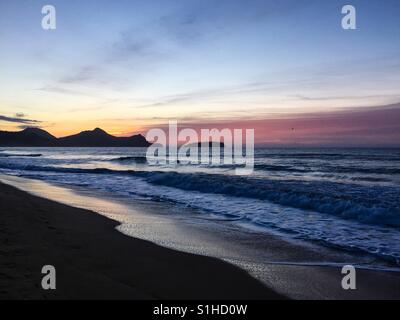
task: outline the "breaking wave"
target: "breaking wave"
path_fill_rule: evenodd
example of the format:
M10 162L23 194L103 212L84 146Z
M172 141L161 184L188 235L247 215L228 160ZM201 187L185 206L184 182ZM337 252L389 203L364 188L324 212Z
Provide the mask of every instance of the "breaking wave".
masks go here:
M143 179L150 184L174 188L187 191L195 191L203 193L210 193L242 198L265 200L277 204L298 209L314 211L338 216L344 219L356 220L362 223L400 227L400 188L381 186L369 186L346 184L324 181L274 180L218 174L152 171L116 170L104 168L96 168L92 169L27 165L16 165L12 163L0 165L4 169L27 171L84 174L96 174L121 175Z

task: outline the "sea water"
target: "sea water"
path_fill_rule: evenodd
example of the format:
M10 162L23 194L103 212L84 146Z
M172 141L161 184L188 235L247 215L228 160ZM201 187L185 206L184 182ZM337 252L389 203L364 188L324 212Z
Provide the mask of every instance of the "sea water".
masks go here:
M235 175L235 165L214 166L196 165L148 165L146 158L146 149L136 148L4 148L0 152L0 173L88 188L132 199L136 198L169 202L180 208L191 207L218 221L231 221L243 228L254 228L261 232L280 234L283 238L304 240L343 250L368 253L400 265L400 149L376 149L258 148L255 152L255 170L251 176Z

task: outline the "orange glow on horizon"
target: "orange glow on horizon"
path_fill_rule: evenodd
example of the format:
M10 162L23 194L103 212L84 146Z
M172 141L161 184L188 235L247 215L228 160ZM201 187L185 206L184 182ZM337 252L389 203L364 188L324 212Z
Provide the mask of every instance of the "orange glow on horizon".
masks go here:
M248 119L203 119L196 119L178 121L178 128L192 128L198 132L202 129L255 129L255 144L288 145L338 145L343 144L348 145L352 144L357 145L399 145L400 127L400 104L372 108L363 108L343 111L309 114L300 114L289 117L285 116L277 117L268 117ZM146 135L148 129L159 128L168 132L168 120L147 120L135 121L131 119L113 120L79 121L64 121L59 123L47 121L37 125L58 138L79 133L85 131L100 128L112 135L120 137L126 137L138 134ZM21 131L25 124L1 121L1 130L10 131Z

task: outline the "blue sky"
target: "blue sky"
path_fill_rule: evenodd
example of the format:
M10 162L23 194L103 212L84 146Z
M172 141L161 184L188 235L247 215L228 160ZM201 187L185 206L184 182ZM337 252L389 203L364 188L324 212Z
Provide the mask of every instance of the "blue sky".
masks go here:
M321 0L276 1L262 0L239 1L235 0L180 0L140 1L124 0L46 1L0 0L0 115L11 117L17 113L22 113L31 119L37 120L57 134L68 133L82 127L101 124L114 133L119 134L171 119L185 121L274 117L392 104L400 101L400 0L359 0L355 1ZM46 4L55 5L57 12L57 30L45 32L41 27L41 7ZM341 25L341 8L346 4L353 4L357 10L357 30L342 30ZM4 128L16 127L16 123L0 122Z

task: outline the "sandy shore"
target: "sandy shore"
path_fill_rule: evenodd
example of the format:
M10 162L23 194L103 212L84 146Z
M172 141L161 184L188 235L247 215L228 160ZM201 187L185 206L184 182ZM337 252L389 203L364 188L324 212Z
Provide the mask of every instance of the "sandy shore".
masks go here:
M8 185L0 184L0 253L2 260L0 266L0 299L189 299L275 299L283 297L272 291L240 269L217 259L183 253L161 247L146 241L135 239L124 235L115 230L116 222L90 211L78 209L33 196ZM55 265L57 272L57 291L44 291L41 287L41 269L43 265Z

